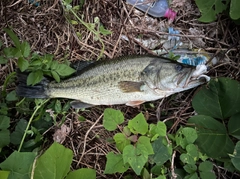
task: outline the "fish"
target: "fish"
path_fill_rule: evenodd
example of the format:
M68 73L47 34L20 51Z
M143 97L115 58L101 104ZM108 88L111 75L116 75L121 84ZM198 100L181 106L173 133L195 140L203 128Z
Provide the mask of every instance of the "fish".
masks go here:
M206 70L204 69L200 71L194 66L179 63L163 57L147 55L128 56L109 60L101 60L94 62L86 62L82 61L77 69L76 75L60 82L50 81L49 79L45 78L39 83L33 86L27 86L26 81L27 75L22 73L18 73L18 85L16 89L16 95L29 98L63 98L74 99L70 103L72 107L81 109L99 105L113 105L124 104L128 106L138 106L144 102L153 101L170 96L170 95L190 89L206 83L211 78L206 75L205 76Z

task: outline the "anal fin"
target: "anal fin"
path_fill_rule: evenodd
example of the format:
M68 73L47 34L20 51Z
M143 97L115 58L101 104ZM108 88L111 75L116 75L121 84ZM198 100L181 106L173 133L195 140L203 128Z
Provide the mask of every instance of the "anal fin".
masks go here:
M126 81L125 81L120 81L118 84L120 89L125 93L134 92L142 92L142 89L141 89L144 84L143 82Z
M71 104L72 108L79 109L83 109L91 107L95 106L94 105L90 104L75 100L75 101L70 102L70 106Z
M132 106L133 107L138 106L146 101L142 101L138 100L140 101L130 101L125 104L128 106Z

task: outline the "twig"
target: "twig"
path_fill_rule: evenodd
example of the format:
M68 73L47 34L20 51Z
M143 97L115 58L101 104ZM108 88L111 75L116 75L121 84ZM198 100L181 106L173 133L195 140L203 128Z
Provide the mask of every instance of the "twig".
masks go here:
M81 156L77 164L77 168L78 167L85 153L86 149L86 143L88 142L86 142L88 135L90 132L94 127L100 120L102 118L103 114L102 114L90 128L86 133L84 138L84 142L83 151Z
M174 159L176 155L176 151L174 150L171 161L171 179L176 179L177 177L177 175L174 170Z

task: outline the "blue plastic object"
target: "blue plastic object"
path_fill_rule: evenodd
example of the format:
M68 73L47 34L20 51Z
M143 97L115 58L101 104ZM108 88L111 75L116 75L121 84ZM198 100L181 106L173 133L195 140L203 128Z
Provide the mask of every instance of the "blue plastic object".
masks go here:
M206 57L202 55L201 56L193 57L185 56L181 56L177 61L181 63L190 65L195 66L202 65L206 64L207 60L207 57Z

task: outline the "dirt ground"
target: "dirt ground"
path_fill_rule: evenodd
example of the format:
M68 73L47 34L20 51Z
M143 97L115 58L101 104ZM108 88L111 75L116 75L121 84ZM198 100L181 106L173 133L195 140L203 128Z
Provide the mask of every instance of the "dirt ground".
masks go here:
M87 0L80 9L79 14L83 21L89 23L93 23L97 16L100 20L100 23L107 29L111 31L112 35L100 36L105 46L102 58L106 58L110 59L121 56L132 54L142 54L153 53L152 50L161 48L161 44L156 47L145 46L135 38L149 39L160 41L164 39L168 33L167 27L171 27L180 31L180 36L182 40L187 46L199 49L201 48L219 58L219 63L210 69L208 75L212 77L229 77L239 81L240 58L240 29L227 16L223 15L219 16L217 21L210 23L202 23L198 21L200 13L194 2L190 0L172 2L174 8L178 13L174 22L170 23L164 18L153 18L134 9L121 0ZM101 52L102 45L93 33L88 30L82 24L72 25L66 20L67 15L64 11L60 0L40 0L38 5L30 3L26 0L11 0L7 1L0 1L0 39L7 47L13 44L3 31L3 27L11 27L21 40L25 40L30 43L32 50L42 54L54 54L56 60L60 61L65 57L71 62L83 60L97 60ZM83 167L93 168L96 169L98 178L110 178L103 173L106 160L105 156L108 152L117 150L111 142L107 142L117 131L113 132L109 132L104 129L102 125L102 115L105 108L100 106L86 111L77 112L73 110L67 115L67 119L64 124L67 129L62 129L67 136L60 142L65 146L73 150L74 154L74 158L71 169L77 169ZM143 112L149 122L155 123L158 120L169 120L173 122L173 126L168 132L174 132L178 128L180 124L185 124L187 119L194 114L191 104L192 95L199 89L193 89L159 101L153 102L154 107L147 108L143 105L139 108L133 108L120 105L111 107L121 110L124 114L126 120L130 119L140 112ZM0 66L0 85L2 86L7 74L16 70L16 61L13 60L5 65ZM58 128L53 126L45 135L51 142L53 139L52 135ZM86 122L79 122L79 116L86 118ZM73 0L73 5L79 5L81 1ZM112 175L111 178L124 178L120 175ZM127 37L129 40L122 39L123 36ZM225 170L219 169L223 174ZM15 89L13 86L8 90Z

